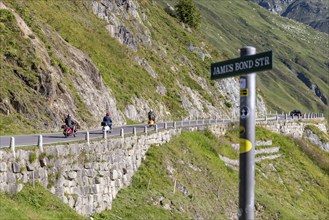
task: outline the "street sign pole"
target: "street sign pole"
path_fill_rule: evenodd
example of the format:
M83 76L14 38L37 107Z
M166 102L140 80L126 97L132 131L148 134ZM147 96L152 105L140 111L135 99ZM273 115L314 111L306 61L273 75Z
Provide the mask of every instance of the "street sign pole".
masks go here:
M256 55L256 48L248 46L241 49L239 58L213 63L211 65L211 80L223 79L236 76L240 76L240 156L239 187L239 209L238 214L240 220L254 220L254 198L255 157L255 134L256 90L256 72L272 69L273 63L273 58L272 51L267 51Z
M239 188L239 219L244 220L254 220L254 186L255 168L254 170L255 162L255 122L256 100L256 73L251 73L240 76L240 143ZM247 46L248 47L241 48L240 53L240 57L248 56L256 54L256 48Z

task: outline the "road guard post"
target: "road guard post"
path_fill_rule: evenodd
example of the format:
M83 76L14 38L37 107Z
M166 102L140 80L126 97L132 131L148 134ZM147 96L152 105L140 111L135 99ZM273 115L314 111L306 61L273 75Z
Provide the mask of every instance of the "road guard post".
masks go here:
M256 87L256 73L254 72L270 69L272 69L272 51L256 54L256 48L248 46L240 49L240 58L239 58L211 64L211 78L212 80L236 76L240 75L240 137L239 182L239 209L238 211L239 219L244 220L254 220L254 195L255 159L254 161L255 153L255 137Z

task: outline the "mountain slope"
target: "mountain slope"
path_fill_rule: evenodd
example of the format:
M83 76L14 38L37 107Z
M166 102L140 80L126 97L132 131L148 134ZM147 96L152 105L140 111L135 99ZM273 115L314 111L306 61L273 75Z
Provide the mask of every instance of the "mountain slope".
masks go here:
M37 130L58 130L65 115L70 112L80 123L83 128L99 126L99 121L106 111L110 112L116 125L128 122L140 122L145 120L147 111L151 108L155 109L159 120L186 117L202 117L231 115L228 103L233 95L224 93L213 83L208 78L209 59L211 50L206 43L199 43L200 39L183 28L160 8L154 7L150 4L142 1L140 6L133 1L124 3L109 1L104 4L97 1L84 2L80 1L33 1L29 2L17 0L18 1L2 1L6 4L2 8L2 26L5 30L1 33L3 38L1 50L3 67L1 84L0 111L2 134L29 132ZM226 86L237 88L237 82L233 81ZM211 94L223 94L216 98ZM110 17L101 17L106 14Z
M65 204L58 198L49 191L39 184L37 183L34 185L26 184L20 192L16 194L8 194L0 191L1 214L0 219L4 220L21 219L19 220L38 219L64 219L87 220L82 216L78 215L68 204Z
M259 92L265 100L268 109L280 112L299 108L304 112L317 111L325 113L327 118L329 113L328 103L329 91L329 65L327 59L329 52L329 43L327 34L322 33L297 22L273 14L261 8L256 7L253 3L242 1L195 1L202 13L203 21L201 29L207 39L214 45L217 50L226 55L227 59L238 57L239 55L238 49L246 45L255 46L258 52L272 50L274 54L274 70L258 73L258 83Z
M264 100L268 111L290 111L298 107L304 112L324 112L328 115L328 63L326 59L328 48L327 36L292 21L278 17L245 1L232 2L228 1L201 1L196 3L203 15L203 23L200 30L191 30L166 13L159 4L165 1L114 1L110 0L98 1L44 1L2 0L1 5L1 68L0 117L1 135L7 134L36 132L40 130L58 131L65 115L70 112L80 123L82 129L99 127L99 121L108 110L113 117L115 125L145 121L147 110L154 108L159 120L167 120L191 117L230 117L239 115L239 91L237 78L215 82L209 80L209 68L211 63L233 58L239 55L238 49L246 45L256 46L258 52L273 50L275 58L274 70L258 74L258 115L266 112Z
M318 30L329 34L329 16L328 18L329 10L329 1L305 0L301 0L297 1L293 0L284 1L266 0L250 0L257 3L261 6L271 11L279 14L285 17L287 17L303 23L312 27Z

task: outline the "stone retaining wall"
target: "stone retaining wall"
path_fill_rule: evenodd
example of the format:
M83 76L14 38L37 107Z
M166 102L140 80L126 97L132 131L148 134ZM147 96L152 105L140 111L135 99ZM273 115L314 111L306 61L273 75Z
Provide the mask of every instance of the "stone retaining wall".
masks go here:
M30 150L21 149L14 151L10 149L0 150L0 191L15 193L21 191L26 183L34 184L37 182L41 184L66 203L80 214L86 216L111 208L112 202L118 192L121 188L130 184L133 175L137 171L143 160L147 151L151 145L160 145L170 141L171 138L181 133L181 129L169 129L154 133L144 134L136 136L111 138L91 141L89 145L85 142L71 143L57 145L47 146ZM213 131L216 131L222 134L231 126L227 124L221 125L212 125L208 127ZM194 130L203 129L204 125L199 127L190 127L183 129Z
M44 152L40 152L40 149L26 150L18 149L15 153L9 150L0 150L0 190L13 193L19 192L23 187L25 183L29 183L33 184L39 182L80 214L85 216L111 208L112 201L116 196L117 192L124 186L129 185L132 177L141 164L146 152L152 144L159 145L168 142L172 137L181 133L181 129L171 129L152 134L127 137L123 138L113 138L105 140L92 141L89 146L87 143L76 143L64 144L53 146L44 146Z
M317 122L315 123L309 120L300 119L298 120L290 120L270 121L261 121L257 122L257 125L271 131L282 134L291 136L295 138L302 138L304 134L305 126L308 125L312 125L316 126L322 131L326 133L327 133L326 123L325 119L317 119Z

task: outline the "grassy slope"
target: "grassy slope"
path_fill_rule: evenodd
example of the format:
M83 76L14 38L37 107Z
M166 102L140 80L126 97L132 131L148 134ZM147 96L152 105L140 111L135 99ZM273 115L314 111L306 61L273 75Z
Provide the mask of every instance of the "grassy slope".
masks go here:
M218 158L217 153L235 159L237 153L233 154L227 145L236 139L237 131L222 137L219 142L208 132L202 134L197 132L185 133L163 146L159 147L153 147L148 151L146 159L139 170L135 175L130 186L120 191L112 206L112 210L96 215L94 219L116 219L120 218L127 219L193 219L197 216L206 219L231 219L238 208L238 172L228 167ZM273 146L280 146L281 157L274 160L264 160L256 165L256 184L255 188L256 198L256 215L258 219L325 219L329 214L329 200L326 196L329 192L329 172L317 166L315 161L322 158L327 167L329 163L329 154L322 152L312 161L303 150L291 139L258 128L257 133L257 140L273 140ZM184 195L181 190L183 185L189 194ZM176 191L174 192L174 180L176 180ZM170 210L163 209L167 206Z
M293 21L272 15L267 11L252 4L245 1L237 1L236 4L231 4L227 1L220 2L216 1L211 1L212 6L208 1L201 1L200 4L206 21L205 30L218 24L216 31L225 36L224 30L232 34L226 41L231 45L237 45L234 51L238 48L248 45L254 45L259 52L264 51L271 50L275 53L274 70L258 74L259 75L258 86L271 110L288 111L295 108L299 108L305 112L314 111L320 111L328 114L328 103L326 107L300 80L298 80L294 72L288 70L282 63L282 61L289 63L293 68L302 73L315 84L317 84L328 99L329 95L329 84L328 67L326 66L329 48L327 35L316 31L311 28L304 26ZM226 42L220 39L216 32L207 32L209 37L216 44L218 49L223 48ZM288 26L292 28L289 30L284 28Z
M45 220L62 219L64 220L69 219L73 219L80 220L86 219L79 215L72 209L67 205L66 206L63 202L41 186L37 184L34 187L30 185L25 185L22 191L15 195L11 195L0 192L0 219L3 220L14 220L12 219L21 220L29 219L36 220Z
M189 77L190 67L179 60L183 54L194 64L194 74L209 78L209 70L210 63L233 58L238 56L238 49L245 45L256 45L258 52L273 50L275 55L275 70L258 74L258 90L264 97L269 110L288 111L298 108L305 112L323 112L329 114L328 107L321 103L311 90L298 80L295 73L288 69L281 61L288 63L295 69L307 76L314 83L318 85L327 98L329 89L328 67L326 65L326 56L328 56L328 47L327 36L289 20L272 15L266 11L246 1L239 1L232 3L228 1L203 1L197 2L203 15L203 23L200 30L215 47L207 47L214 59L203 62L194 54L186 50L190 43L197 45L205 39L196 31L190 33L182 29L175 19L171 18L158 6L154 7L147 1L140 1L141 9L147 16L152 25L151 30L154 48L144 48L135 53L123 46L110 36L104 27L106 23L93 15L90 8L86 7L81 1L26 1L18 0L14 1L4 0L7 5L15 9L24 19L34 32L45 44L51 57L54 66L63 70L69 83L69 77L74 77L74 73L70 72L65 74L65 68L54 53L56 46L44 34L44 29L55 31L61 35L66 41L88 54L99 69L106 84L113 92L119 109L123 110L126 105L131 103L131 98L135 96L149 101L154 104L158 102L165 104L171 112L173 118L177 118L187 113L181 106L181 98L177 90L176 80L197 91L208 101L216 106L221 98L210 95L219 93L212 87L214 83L207 80L208 86L212 89L211 93L202 89L198 82ZM22 63L22 68L16 62L6 62L3 66L1 85L1 99L11 98L22 104L27 111L20 114L0 115L1 134L27 133L36 132L33 126L37 124L39 129L46 123L52 120L43 103L47 97L39 94L38 86L39 80L32 67L33 63L42 69L33 51L29 51L29 39L22 39L14 26L5 32L0 33L5 40L1 41L1 54L14 53L15 59ZM158 74L159 78L154 79L132 60L131 56L144 57ZM79 113L85 121L90 118L83 106L82 100L79 94L75 94ZM160 85L164 85L167 89L167 96L158 96L154 101L155 88ZM24 76L27 83L11 73L17 68ZM2 22L1 29L8 29L8 22ZM175 65L178 69L177 74L169 69ZM283 26L292 26L291 30L286 30ZM165 56L159 51L166 50ZM13 81L15 89L11 89Z
M53 53L55 48L43 33L43 28L49 28L59 33L65 40L89 54L94 62L100 70L107 84L118 97L119 103L119 107L128 100L131 95L136 92L133 85L134 83L143 84L141 79L150 77L145 77L145 73L138 67L133 65L131 61L126 55L126 50L116 40L112 39L105 29L105 24L83 8L81 2L65 1L31 1L27 2L19 1L9 1L5 3L15 9L28 23L32 29L47 47L49 54L53 54L52 58L55 66L60 64L54 61L59 59ZM20 39L16 39L16 44L20 45L24 42ZM16 68L15 64L10 67L9 73ZM42 101L44 97L40 96L33 99ZM12 121L15 121L16 115L11 115L7 118L13 118ZM6 127L6 118L4 115L3 125ZM27 96L34 93L26 92ZM22 92L18 88L16 93ZM126 76L130 80L125 80ZM4 84L8 81L3 80ZM30 110L37 107L33 106ZM26 55L23 52L21 56ZM20 88L27 88L23 86ZM78 11L81 13L76 13Z
M272 50L274 53L274 69L271 71L266 71L258 74L257 86L264 97L269 110L284 111L288 112L293 109L298 108L305 112L324 112L329 119L328 103L327 106L321 102L308 87L297 78L296 72L290 70L283 63L287 63L298 72L302 73L321 89L321 91L329 102L329 84L328 63L327 59L329 52L328 35L317 31L311 28L288 19L276 16L252 3L245 1L234 0L236 1L195 1L202 13L203 19L201 30L209 41L222 53L227 55L223 60L235 58L239 56L238 48L248 45L255 46L258 52ZM167 0L169 1L158 0L158 2L169 2L175 4L176 0Z
M32 66L36 66L40 65L40 61L32 51L29 38L25 38L21 35L20 30L13 15L6 10L0 10L0 33L1 41L0 53L3 57L7 57L7 62L4 62L1 57L1 69L0 92L0 100L4 100L4 103L9 103L8 97L11 97L13 104L21 106L22 112L19 112L8 117L0 115L0 124L1 130L0 134L10 133L10 130L19 130L23 123L25 130L29 131L33 125L39 122L34 119L28 120L21 115L27 112L24 111L31 108L31 114L42 114L46 110L32 107L46 101L45 97L38 96L36 90L38 90L39 85L38 80L38 74L32 70ZM19 79L19 75L23 76L23 79ZM19 121L22 123L15 123ZM27 83L30 86L26 86Z
M187 46L191 43L195 45L199 44L201 37L196 34L192 34L182 28L177 21L166 14L161 8L153 7L147 2L141 2L141 8L145 13L152 24L151 32L153 41L153 48L142 48L135 54L110 36L105 27L107 23L97 18L92 12L89 4L84 5L82 1L26 1L18 0L14 1L4 0L4 3L18 12L47 47L53 61L53 66L63 69L62 64L56 56L56 46L45 35L43 30L48 29L55 31L68 42L90 56L93 62L100 71L105 83L112 91L117 101L118 109L123 110L126 105L131 103L131 98L135 96L149 100L153 105L157 102L164 103L170 111L173 118L186 115L186 111L181 107L181 99L177 89L176 80L200 93L208 101L216 105L216 101L208 92L203 90L199 84L189 76L190 67L180 61L183 54L194 64L195 74L207 77L209 76L208 67L211 61L200 62L200 58L192 52L188 51ZM30 89L16 77L14 81L22 83L13 94L18 97L20 93L26 94L27 98L21 100L22 104L26 100L35 100L42 103L45 97L34 91L25 92L22 90ZM157 73L159 78L153 78L133 60L133 56L144 57ZM0 115L5 134L18 132L8 126L9 122L16 121L18 116L13 114L9 116ZM9 49L21 50L20 46L30 43L28 39L24 41L19 38L19 33L9 33L15 37L15 46L8 45ZM167 89L167 96L158 95L156 101L154 97L155 91L158 85L164 85ZM16 64L8 64L8 71L4 73L9 76L16 67ZM21 53L22 59L26 61L28 68L33 58L25 57L27 53ZM30 111L37 108L33 102L27 101L33 107L26 108ZM179 70L176 74L169 69L175 65ZM209 86L214 90L215 88L208 79ZM23 74L28 74L29 70L23 70ZM9 82L5 76L3 84ZM4 88L5 95L10 88ZM167 55L161 52L164 48ZM27 113L23 117L30 117ZM70 73L73 78L74 73Z

